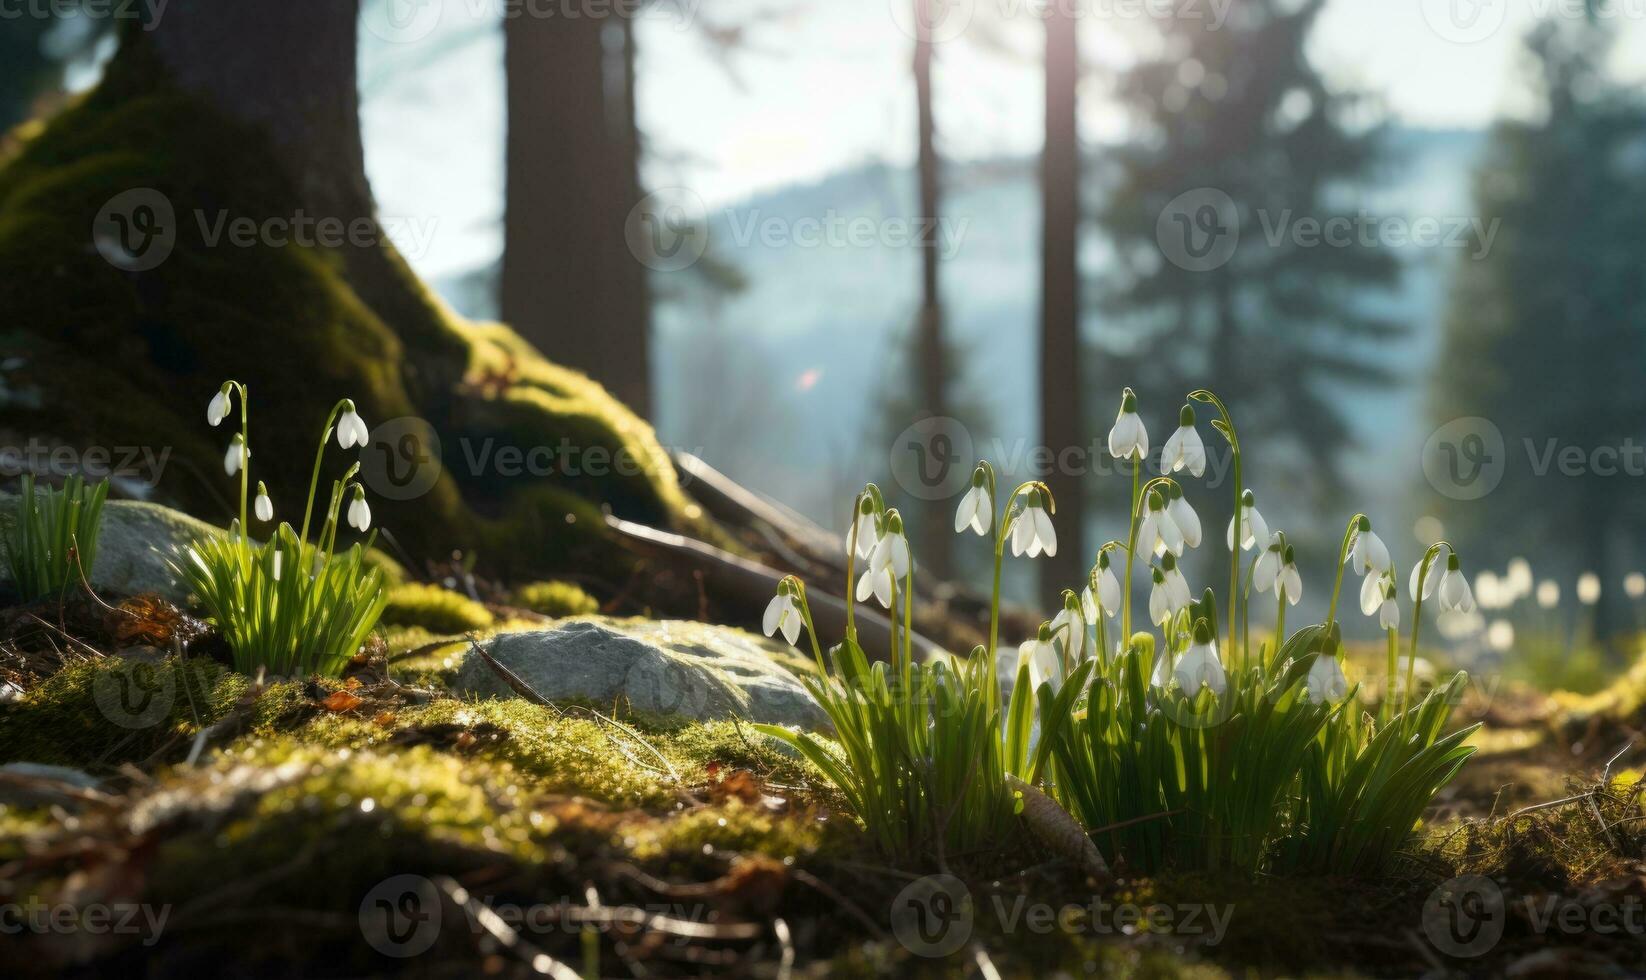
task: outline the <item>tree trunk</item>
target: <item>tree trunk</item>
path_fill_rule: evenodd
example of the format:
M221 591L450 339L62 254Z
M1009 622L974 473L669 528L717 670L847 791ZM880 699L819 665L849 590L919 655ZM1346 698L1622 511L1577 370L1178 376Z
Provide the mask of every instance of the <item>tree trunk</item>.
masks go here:
M233 118L262 128L273 145L280 166L317 217L353 218L372 213L359 126L356 55L359 0L269 3L214 0L171 0L162 16L149 26L148 36L178 85Z
M624 227L630 213L641 201L634 93L634 37L626 18L513 17L504 20L507 86L506 201L500 305L503 318L553 360L586 372L642 416L650 412L649 305L647 270L629 250Z
M940 208L940 176L935 144L932 92L933 45L930 38L931 0L913 0L917 36L913 63L917 101L920 255L922 267L921 302L918 320L917 365L921 410L929 416L947 416L945 346L939 281L940 239L935 230ZM931 507L922 527L920 554L924 564L937 575L945 576L950 572L952 535L941 517L941 507ZM960 465L969 465L971 460L963 460Z
M1058 554L1041 565L1042 597L1053 598L1061 588L1079 588L1086 570L1083 489L1078 475L1060 461L1065 450L1083 447L1084 421L1081 394L1077 251L1079 160L1076 110L1079 63L1075 20L1069 11L1054 3L1046 19L1045 78L1045 140L1041 173L1043 209L1041 338L1040 362L1042 438L1055 459L1047 482L1057 503Z

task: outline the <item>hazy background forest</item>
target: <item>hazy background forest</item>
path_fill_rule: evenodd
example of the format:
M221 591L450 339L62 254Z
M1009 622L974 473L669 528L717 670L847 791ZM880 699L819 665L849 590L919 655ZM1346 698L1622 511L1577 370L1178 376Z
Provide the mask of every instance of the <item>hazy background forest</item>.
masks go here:
M1646 3L1543 0L1069 0L675 0L632 5L510 4L480 0L366 0L360 51L361 115L368 177L386 227L411 264L462 314L507 319L556 360L587 371L657 424L661 438L830 529L844 529L838 503L873 479L932 528L920 556L938 570L974 576L984 559L947 543L956 484L939 493L910 478L910 426L937 417L917 432L926 452L955 450L960 481L979 453L1026 478L1032 446L1081 447L1079 471L1052 474L1066 545L1056 565L1011 568L1013 593L1044 598L1079 575L1099 543L1119 533L1123 480L1098 447L1125 385L1136 387L1156 446L1170 433L1185 391L1203 385L1222 393L1255 443L1245 475L1265 514L1328 564L1342 519L1358 508L1374 515L1403 566L1443 533L1471 555L1482 613L1448 628L1465 654L1508 650L1570 661L1595 638L1640 625L1646 350ZM56 19L13 19L0 27L0 123L7 127L93 83L115 44L107 22L66 4ZM561 18L561 31L525 31L532 17ZM1205 526L1221 530L1229 515L1207 502Z

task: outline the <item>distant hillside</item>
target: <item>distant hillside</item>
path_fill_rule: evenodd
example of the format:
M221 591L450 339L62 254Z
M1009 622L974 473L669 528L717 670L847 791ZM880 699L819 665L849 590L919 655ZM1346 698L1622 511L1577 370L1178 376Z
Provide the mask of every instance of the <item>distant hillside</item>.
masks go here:
M722 295L661 273L656 321L658 425L667 442L698 451L739 479L829 523L843 489L884 474L886 447L860 445L917 302L918 251L892 239L915 208L914 175L904 168L869 165L753 198L709 215L711 256L741 271L747 286ZM943 231L953 246L943 270L949 331L968 356L964 378L987 401L995 436L1034 438L1035 328L1038 311L1038 200L1034 160L1002 160L951 167ZM1398 289L1369 291L1363 300L1411 324L1412 335L1379 351L1413 380L1396 390L1354 396L1370 505L1404 515L1404 495L1421 477L1416 461L1424 429L1425 372L1437 344L1450 265L1461 260L1459 248L1400 247L1407 268ZM1359 191L1371 213L1452 222L1470 216L1470 180L1484 137L1480 132L1398 129L1389 136L1394 159L1382 183ZM437 283L450 302L473 315L495 316L492 269ZM1090 277L1101 277L1106 250L1096 229L1091 229L1085 256ZM852 243L848 222L866 219L879 240L866 245ZM789 240L815 228L821 238L832 221L837 241L810 244Z

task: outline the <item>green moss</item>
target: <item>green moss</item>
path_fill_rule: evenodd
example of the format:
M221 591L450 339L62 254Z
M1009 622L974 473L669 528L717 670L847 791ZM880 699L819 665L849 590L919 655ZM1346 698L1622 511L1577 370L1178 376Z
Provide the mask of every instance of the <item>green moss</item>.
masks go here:
M24 807L0 804L0 864L22 858L27 853L29 838L48 833L56 828L60 822L48 807Z
M463 322L426 290L391 246L335 251L299 246L209 244L205 230L220 219L289 219L303 208L304 197L280 175L260 134L224 118L171 85L141 32L129 32L98 89L21 137L0 173L0 318L12 332L0 347L34 367L14 373L25 385L7 405L9 424L71 443L170 447L158 492L218 524L228 518L225 490L199 478L218 469L224 434L204 426L199 407L228 376L247 382L253 394L254 478L266 481L278 506L290 513L305 498L316 433L333 399L350 395L372 424L421 417L440 435L446 466L429 491L406 499L373 499L375 516L411 554L442 554L457 546L476 551L497 570L623 574L629 560L610 546L600 508L636 520L716 535L684 495L652 430L589 378L549 362L504 325ZM165 261L141 273L118 270L89 245L86 231L109 199L133 188L153 188L172 205L177 240ZM634 462L593 475L588 465L534 480L502 480L465 464L465 452L491 446L561 447ZM334 454L325 471L336 474L346 463Z
M382 617L385 622L396 625L421 627L436 635L448 635L476 631L492 625L495 617L481 604L458 593L434 584L409 583L393 587L388 594L388 604Z
M563 617L597 612L600 604L579 586L574 583L563 581L542 581L521 586L514 591L511 597L513 604L548 616Z
M682 813L671 820L649 822L623 829L620 843L636 861L666 863L699 862L720 852L763 855L771 858L798 860L811 857L823 842L824 824L817 821L780 816L764 808L733 801L725 805L707 807Z
M209 661L168 659L152 665L109 656L68 665L14 702L0 705L0 762L24 761L81 767L111 767L124 762L141 762L168 745L185 745L196 731L221 719L250 689L250 680ZM300 684L275 684L258 699L249 727L255 731L272 731L295 711L302 697Z

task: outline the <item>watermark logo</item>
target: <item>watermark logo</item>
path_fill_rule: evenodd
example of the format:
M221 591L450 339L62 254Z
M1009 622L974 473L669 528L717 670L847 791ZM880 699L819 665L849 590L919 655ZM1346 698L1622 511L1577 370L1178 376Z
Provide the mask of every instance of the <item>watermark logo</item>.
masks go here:
M410 958L426 951L435 943L441 928L442 909L439 895L433 882L419 875L401 874L385 879L367 892L360 904L358 917L363 937L372 948L383 955L398 958Z
M403 501L420 497L434 486L442 472L442 447L440 438L434 427L421 418L406 416L388 420L372 429L370 441L361 456L361 480L378 496L391 500Z
M1156 238L1162 253L1171 263L1187 271L1202 272L1214 270L1226 264L1234 255L1240 241L1240 220L1236 204L1227 193L1217 188L1203 187L1180 194L1165 206L1157 219Z
M893 934L905 949L919 956L935 958L948 956L964 945L971 936L975 913L972 896L964 883L952 875L938 874L918 878L901 890L892 903L890 918Z
M444 6L441 0L368 0L361 14L363 24L370 33L384 41L397 44L412 43L423 39L433 32L440 22Z
M1494 423L1482 417L1471 416L1455 419L1437 428L1423 445L1421 464L1425 477L1436 491L1449 498L1461 501L1477 500L1492 492L1503 478L1507 455L1502 433Z
M175 675L173 671L145 660L128 659L111 669L98 672L93 681L92 690L94 701L102 715L113 724L128 729L144 729L156 725L168 717L175 699Z
M962 492L969 485L974 457L974 443L969 430L958 420L945 416L934 416L923 419L904 429L892 442L890 454L891 473L897 485L913 497L923 500L936 500L951 497Z
M1489 38L1504 24L1507 14L1509 0L1417 0L1423 18L1431 30L1445 40L1460 44L1472 44Z
M1504 896L1497 884L1488 878L1476 875L1464 875L1446 881L1432 891L1423 906L1422 921L1425 934L1436 949L1453 957L1470 958L1481 956L1494 948L1503 935L1507 916Z
M655 271L672 272L689 268L702 256L708 244L707 210L701 197L688 188L678 186L660 189L648 194L629 211L624 228L625 240L632 255L645 266Z
M111 265L124 271L138 272L153 269L168 258L176 244L177 224L175 213L169 198L158 190L144 187L127 190L109 199L94 218L91 238L97 250Z
M961 36L969 27L975 12L976 0L888 0L888 8L894 23L901 32L912 40L927 40L934 44L947 42Z

